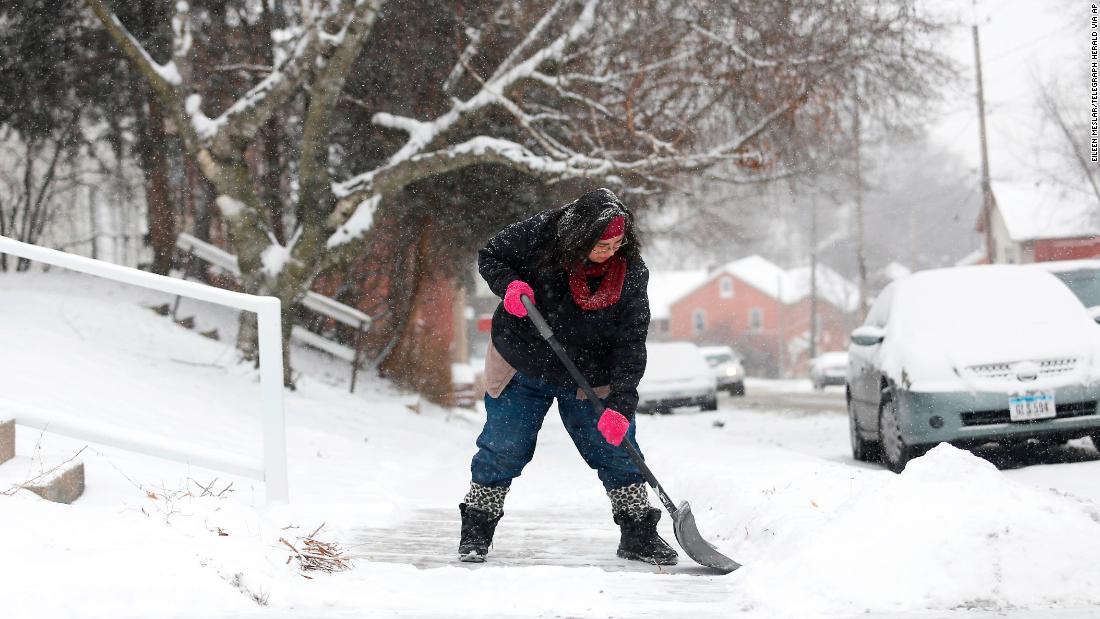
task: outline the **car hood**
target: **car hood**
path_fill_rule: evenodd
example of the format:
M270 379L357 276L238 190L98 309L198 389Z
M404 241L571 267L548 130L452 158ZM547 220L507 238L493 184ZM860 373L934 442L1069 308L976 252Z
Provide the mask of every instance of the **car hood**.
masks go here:
M990 387L990 380L1002 378L1015 381L1017 371L1039 370L1038 383L1086 380L1100 348L1100 329L1021 328L1009 333L992 334L981 330L961 331L937 337L896 337L882 348L882 368L898 383L918 384L929 390L942 390L961 387L967 390L979 390ZM1056 372L1039 371L1044 368L1057 368Z

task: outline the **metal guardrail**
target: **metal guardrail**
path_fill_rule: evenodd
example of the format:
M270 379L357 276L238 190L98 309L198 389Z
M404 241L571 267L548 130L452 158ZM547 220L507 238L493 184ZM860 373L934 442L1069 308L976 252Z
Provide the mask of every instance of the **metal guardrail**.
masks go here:
M292 329L291 338L329 353L350 362L352 369L350 387L350 392L354 392L358 371L362 363L362 335L370 327L372 320L370 316L357 309L310 290L299 304L315 313L356 329L355 341L352 349L302 328ZM237 277L241 276L237 257L216 246L201 240L188 233L179 233L176 242L176 247Z
M83 420L36 412L26 407L16 412L16 421L36 427L48 426L50 430L78 438L161 457L254 477L265 482L267 500L286 502L288 498L282 353L281 302L278 298L256 296L163 276L111 263L57 251L0 236L0 252L115 281L256 313L258 318L262 420L264 453L262 458L237 457L189 444L146 436L117 436Z

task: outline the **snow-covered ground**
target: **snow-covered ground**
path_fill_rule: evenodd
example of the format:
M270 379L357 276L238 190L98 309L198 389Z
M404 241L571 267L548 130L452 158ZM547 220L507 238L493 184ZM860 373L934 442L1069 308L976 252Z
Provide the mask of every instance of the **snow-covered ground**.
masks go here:
M1041 464L1001 470L966 452L941 445L897 476L849 458L846 418L834 412L792 414L739 408L737 399L723 399L719 412L642 417L638 435L647 460L675 500L691 500L703 535L746 567L722 577L609 571L593 567L492 567L493 552L503 553L526 514L582 518L614 528L603 491L551 412L533 462L510 492L489 564L478 569L458 564L428 568L358 559L350 571L303 578L282 538L294 544L324 524L318 536L362 557L372 549L356 546L366 528L392 529L399 538L408 515L430 508L455 515L443 554L457 543L457 508L469 480L468 465L480 424L479 413L430 407L375 380L347 394L347 366L305 349L295 349L300 389L286 394L290 504L264 506L262 485L252 480L136 454L19 426L18 460L0 467L0 492L38 473L40 454L62 459L80 450L87 472L87 493L71 506L48 503L25 491L0 493L0 521L5 559L0 565L0 617L238 616L261 617L463 616L674 617L1081 617L1100 616L1100 458L1086 439L1061 449L1069 464ZM18 409L52 412L244 455L260 453L257 372L237 363L232 343L234 317L219 308L184 302L181 315L195 315L200 330L218 327L222 341L207 340L144 308L170 300L155 293L56 271L46 274L0 274L0 418ZM751 382L748 389L802 390L805 386Z

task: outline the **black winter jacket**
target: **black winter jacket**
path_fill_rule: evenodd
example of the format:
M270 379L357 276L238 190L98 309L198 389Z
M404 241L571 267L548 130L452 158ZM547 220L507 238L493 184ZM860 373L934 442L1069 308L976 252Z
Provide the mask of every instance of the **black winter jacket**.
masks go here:
M603 310L583 311L573 300L566 271L560 269L540 273L536 266L543 251L548 251L556 234L556 216L560 209L552 209L511 225L491 238L478 255L479 271L494 293L502 299L510 282L517 279L528 283L533 288L535 304L553 330L557 339L592 386L610 385L611 391L604 405L632 418L638 402L637 386L646 366L646 340L650 318L647 290L649 271L640 258L629 264L619 301ZM518 318L506 312L502 304L497 307L492 320L492 341L501 356L520 372L558 386L576 387L576 383L528 318ZM590 285L595 286L599 279L589 279Z

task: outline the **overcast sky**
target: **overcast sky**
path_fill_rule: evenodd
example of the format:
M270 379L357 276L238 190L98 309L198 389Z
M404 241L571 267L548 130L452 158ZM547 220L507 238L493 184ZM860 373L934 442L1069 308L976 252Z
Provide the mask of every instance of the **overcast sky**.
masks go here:
M950 88L941 114L933 120L932 133L935 139L963 157L976 171L980 163L973 44L970 26L976 21L979 25L990 157L991 174L994 179L1029 179L1039 156L1037 144L1054 133L1043 122L1038 112L1038 81L1057 76L1065 88L1079 93L1071 99L1078 110L1088 111L1089 2L1082 0L979 0L976 4L969 0L932 0L960 21L948 43L950 54L958 63L964 78L958 85Z

